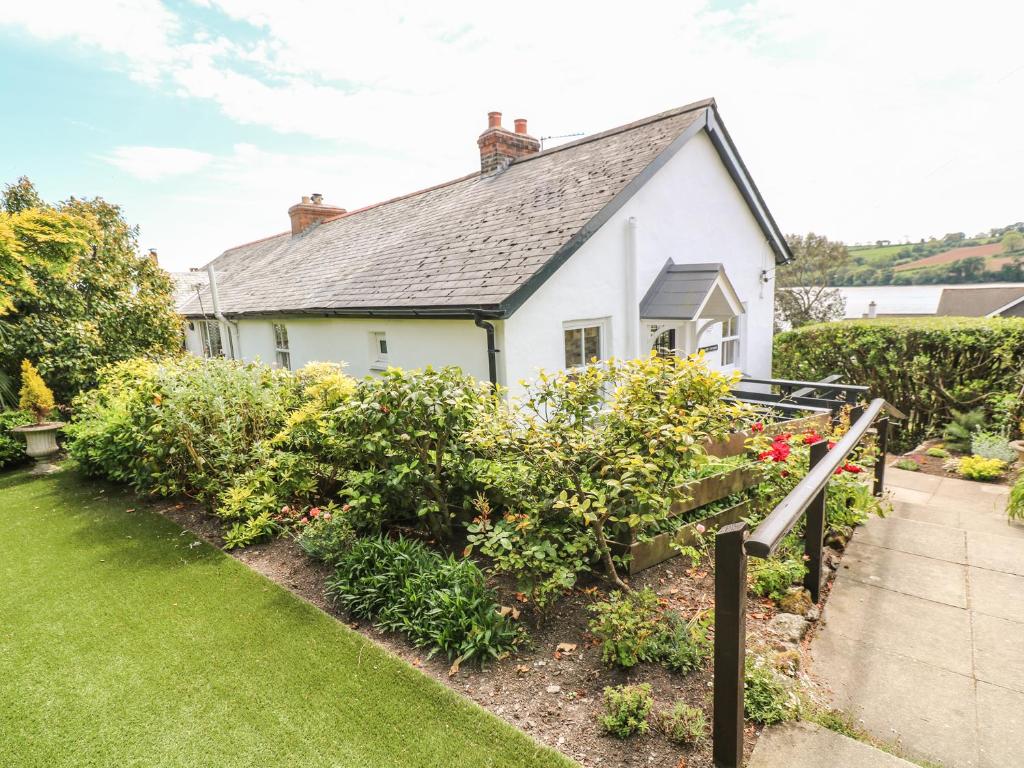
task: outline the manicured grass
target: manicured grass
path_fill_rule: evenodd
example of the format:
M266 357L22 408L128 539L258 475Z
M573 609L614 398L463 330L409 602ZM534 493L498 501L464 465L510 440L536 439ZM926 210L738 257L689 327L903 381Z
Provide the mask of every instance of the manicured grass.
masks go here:
M0 476L0 766L38 767L289 766L315 767L450 766L568 767L571 763L383 651L343 625L161 517L143 509L128 512L137 502L120 489L85 481L71 471L40 479L21 472Z

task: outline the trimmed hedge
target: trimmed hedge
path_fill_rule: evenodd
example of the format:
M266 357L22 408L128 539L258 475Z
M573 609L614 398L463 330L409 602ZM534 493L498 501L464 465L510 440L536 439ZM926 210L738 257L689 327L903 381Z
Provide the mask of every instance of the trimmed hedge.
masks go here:
M775 376L803 380L815 380L832 373L838 373L844 381L870 386L872 395L884 398L908 415L908 421L895 433L897 446L907 449L926 437L937 433L950 418L951 409L964 410L989 406L994 394L1019 392L1024 381L1024 318L917 318L861 320L818 324L779 334L774 343Z

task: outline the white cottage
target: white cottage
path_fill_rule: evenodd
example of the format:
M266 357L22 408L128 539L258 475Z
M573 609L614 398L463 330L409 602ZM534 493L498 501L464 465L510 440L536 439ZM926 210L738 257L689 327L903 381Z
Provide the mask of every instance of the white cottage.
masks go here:
M550 370L586 365L594 358L640 356L655 348L685 354L703 349L713 367L770 376L775 266L792 255L722 123L713 100L705 100L544 151L519 119L513 132L502 127L500 113L489 113L489 127L479 138L481 171L440 185L354 211L327 206L317 194L290 208L291 230L228 250L207 266L210 279L182 309L188 321L187 348L197 354L227 356L297 368L310 361L345 361L356 376L387 368L457 365L475 376L512 386L543 368Z

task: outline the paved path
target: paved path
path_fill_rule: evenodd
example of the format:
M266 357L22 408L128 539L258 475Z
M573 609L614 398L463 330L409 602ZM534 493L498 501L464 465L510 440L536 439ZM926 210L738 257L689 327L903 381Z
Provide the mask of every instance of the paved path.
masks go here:
M915 768L913 764L861 742L808 722L790 722L766 730L758 741L748 768Z
M826 686L836 707L851 713L874 737L900 745L905 755L949 768L1011 768L1024 765L1024 525L1008 522L1005 513L1007 488L889 469L886 474L895 512L885 519L874 519L857 531L845 555L824 615L824 625L812 645L811 675Z

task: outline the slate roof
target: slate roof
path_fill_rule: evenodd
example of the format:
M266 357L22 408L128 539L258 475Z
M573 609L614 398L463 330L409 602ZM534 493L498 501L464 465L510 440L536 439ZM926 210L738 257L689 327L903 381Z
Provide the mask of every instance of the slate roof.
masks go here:
M669 261L657 277L640 303L640 318L692 320L703 303L719 275L725 272L720 263L702 264L675 264Z
M186 272L169 272L170 276L174 284L174 290L173 297L176 310L180 313L196 296L195 284L206 286L208 282L207 272L193 271Z
M637 186L638 176L659 167L658 156L671 146L678 148L681 135L704 126L715 102L705 100L520 159L498 174L482 177L478 172L435 187L329 219L296 236L284 233L230 249L214 260L221 311L228 315L281 313L366 314L463 314L482 309L496 315L509 313L599 226L600 213L614 207ZM199 303L195 298L184 307L184 314L199 315ZM208 290L203 303L210 306Z
M951 288L944 289L940 298L936 314L941 316L983 317L1018 299L1024 298L1024 286L1014 286Z

